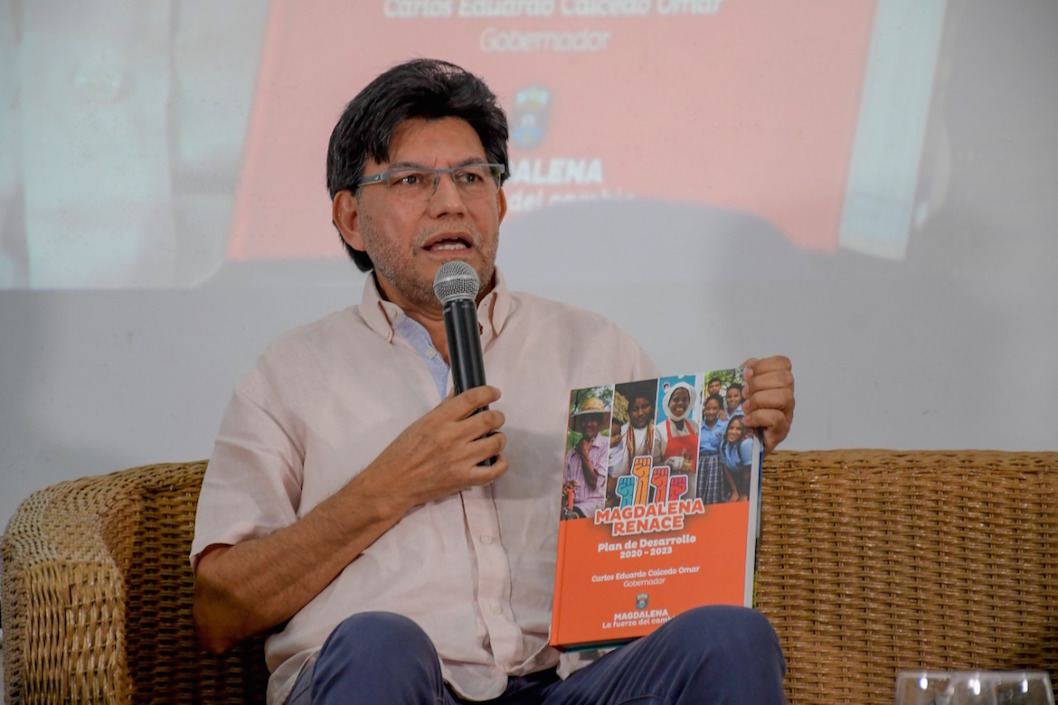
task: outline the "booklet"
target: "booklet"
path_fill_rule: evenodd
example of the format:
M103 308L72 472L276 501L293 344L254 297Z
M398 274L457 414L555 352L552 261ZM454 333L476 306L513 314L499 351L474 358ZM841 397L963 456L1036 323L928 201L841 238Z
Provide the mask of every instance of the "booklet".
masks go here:
M572 390L560 495L561 507L550 645L565 650L596 648L624 643L647 634L676 615L693 607L711 604L752 605L759 520L762 446L758 435L742 424L744 369L734 368L699 374L675 376Z

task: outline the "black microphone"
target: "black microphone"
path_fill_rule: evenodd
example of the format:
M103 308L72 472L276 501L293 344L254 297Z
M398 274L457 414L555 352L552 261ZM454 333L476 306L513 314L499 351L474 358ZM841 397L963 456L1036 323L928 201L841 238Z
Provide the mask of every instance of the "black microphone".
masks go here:
M486 384L480 334L476 310L476 298L481 282L473 267L463 261L453 260L442 265L434 278L434 292L442 305L446 336L448 344L450 365L455 393L459 394L468 389Z
M434 291L442 305L454 390L457 395L468 389L486 384L479 326L476 311L476 296L480 286L480 280L475 270L466 262L455 260L444 263L435 276ZM487 458L478 465L491 466L496 458Z

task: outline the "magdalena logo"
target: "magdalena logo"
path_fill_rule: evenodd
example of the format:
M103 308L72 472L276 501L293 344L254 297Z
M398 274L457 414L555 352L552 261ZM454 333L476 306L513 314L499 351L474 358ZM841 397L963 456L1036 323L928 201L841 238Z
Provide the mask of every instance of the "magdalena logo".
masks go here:
M515 147L526 150L538 147L546 134L549 123L551 111L551 92L540 85L533 85L516 92L511 118L511 142Z
M640 593L636 595L635 601L636 609L639 610L643 610L647 608L648 604L648 593Z

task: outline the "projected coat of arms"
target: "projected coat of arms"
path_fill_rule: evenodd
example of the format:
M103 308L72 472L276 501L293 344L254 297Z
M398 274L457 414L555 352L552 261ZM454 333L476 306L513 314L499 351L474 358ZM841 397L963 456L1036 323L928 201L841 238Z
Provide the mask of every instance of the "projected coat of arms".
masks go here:
M511 122L510 139L515 147L526 150L535 148L540 145L547 131L551 109L551 92L537 84L521 90L516 93L511 111Z

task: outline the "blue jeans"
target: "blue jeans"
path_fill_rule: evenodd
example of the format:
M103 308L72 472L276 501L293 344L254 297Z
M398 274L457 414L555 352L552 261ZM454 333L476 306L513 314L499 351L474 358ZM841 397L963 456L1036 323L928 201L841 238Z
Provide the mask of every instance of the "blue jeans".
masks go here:
M620 648L561 681L552 669L526 676L510 678L505 694L488 702L497 705L732 705L741 702L768 705L785 703L782 683L786 666L775 633L763 614L741 607L710 606L697 608L675 617L649 635ZM323 645L315 665L301 673L287 705L323 705L329 703L377 705L462 705L467 702L452 693L442 678L439 660L432 642L417 624L403 616L382 612L352 615L338 626Z

